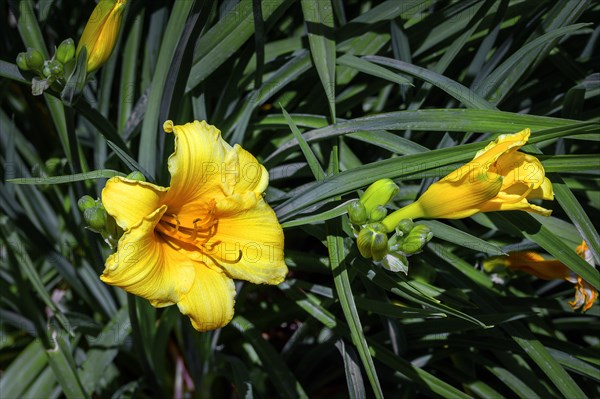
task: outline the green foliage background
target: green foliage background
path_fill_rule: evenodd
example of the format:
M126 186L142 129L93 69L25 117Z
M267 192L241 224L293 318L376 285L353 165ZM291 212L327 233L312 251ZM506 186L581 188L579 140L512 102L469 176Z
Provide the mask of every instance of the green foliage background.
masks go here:
M507 275L503 286L478 268L485 257L530 248L558 259L599 289L598 271L575 255L574 250L584 237L599 262L600 240L593 222L599 215L600 25L600 2L583 0L533 1L274 0L208 1L130 1L117 49L71 108L51 94L31 96L28 75L22 75L15 64L16 54L31 46L52 55L56 45L69 36L77 41L95 3L91 1L21 0L2 3L0 70L1 187L0 214L0 394L1 398L296 397L592 398L600 396L599 305L580 315L565 303L573 297L573 285L521 275ZM75 201L84 194L98 196L107 176L139 169L159 183L168 184L166 158L172 151L172 140L161 132L166 118L181 124L197 118L218 126L229 143L240 143L269 168L271 180L266 197L285 227L288 280L276 287L237 283L236 316L228 327L209 333L197 333L175 307L155 310L146 301L104 284L97 278L110 251L98 236L85 229ZM498 134L516 132L528 126L533 131L530 143L522 150L539 156L553 184L557 200L543 204L555 211L550 219L516 212L477 215L457 221L426 221L436 235L424 252L412 257L409 276L390 273L360 257L349 234L344 204L377 178L390 177L402 187L393 206L409 203L430 183L466 161Z

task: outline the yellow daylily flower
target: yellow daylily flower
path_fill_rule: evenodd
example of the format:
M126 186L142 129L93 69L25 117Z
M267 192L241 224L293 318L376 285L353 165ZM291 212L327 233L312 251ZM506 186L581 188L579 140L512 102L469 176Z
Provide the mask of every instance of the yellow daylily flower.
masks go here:
M565 280L575 285L575 299L567 303L575 310L582 307L584 312L591 308L598 296L597 290L557 259L546 259L536 252L528 251L522 251L520 252L512 252L505 256L491 258L483 262L484 270L491 272L495 271L499 266L527 273L544 280ZM576 250L578 255L593 265L593 260L591 256L591 252L584 241Z
M232 147L223 140L219 130L203 121L176 126L170 120L163 124L165 132L175 134L175 151L168 160L168 168L171 175L170 186L165 188L150 183L119 177L110 178L102 192L102 202L107 212L125 232L118 242L117 252L107 259L101 279L105 282L147 299L155 308L177 304L181 312L190 317L194 327L201 332L225 326L233 316L235 290L233 279L241 279L254 283L277 284L283 281L288 271L283 259L283 232L274 212L264 200L262 195L268 184L268 172L251 154L238 145Z
M517 151L521 147L525 145L530 135L530 129L527 128L518 133L500 136L477 153L472 161L464 165L430 186L418 200L392 213L382 221L388 232L392 232L402 219L433 218L458 219L468 217L476 213L506 210L522 210L536 213L546 216L550 215L551 211L530 203L529 199L544 199L551 200L554 196L551 182L545 175L543 167L536 157Z
M78 57L84 46L87 50L87 72L90 73L101 67L109 58L116 44L127 0L100 0L94 10L85 27L77 47L76 54Z

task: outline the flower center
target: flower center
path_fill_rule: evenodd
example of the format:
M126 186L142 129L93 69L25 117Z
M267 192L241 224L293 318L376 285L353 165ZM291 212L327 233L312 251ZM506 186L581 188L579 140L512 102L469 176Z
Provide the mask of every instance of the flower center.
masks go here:
M210 241L216 233L218 228L218 219L216 216L216 202L212 199L203 211L201 216L195 218L188 223L182 222L177 214L173 214L165 213L155 228L155 231L161 235L167 242L172 241L177 242L178 246L185 248L191 246L195 247L201 254L209 258L216 264L223 263L237 263L241 260L242 254L240 250L236 259L228 259L224 256L220 256L217 247L221 244L220 240Z

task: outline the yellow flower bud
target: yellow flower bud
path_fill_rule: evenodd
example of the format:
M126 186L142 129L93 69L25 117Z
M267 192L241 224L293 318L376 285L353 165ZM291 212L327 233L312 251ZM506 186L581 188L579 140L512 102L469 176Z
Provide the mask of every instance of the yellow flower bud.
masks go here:
M125 0L100 0L89 19L87 23L77 47L76 54L78 57L83 47L87 48L87 72L90 73L98 69L107 61L115 47L127 1Z
M364 227L359 233L357 239L357 245L362 256L366 258L372 258L376 261L380 261L387 254L388 248L388 238L384 226L379 223L373 223Z
M462 166L430 186L418 200L390 214L382 221L388 232L392 232L402 219L431 218L458 219L468 217L480 212L486 212L510 210L520 210L537 213L546 216L552 212L528 201L534 199L552 200L554 196L551 182L545 175L544 169L540 161L534 156L517 151L527 142L530 135L530 129L525 129L518 133L500 136L477 153L472 161Z
M371 213L379 207L385 206L399 191L399 188L391 179L385 178L377 181L370 185L361 197L360 202L364 205L368 215L372 221L378 221L377 217L381 216L380 210L374 212L375 219L371 217ZM379 220L386 216L384 214Z

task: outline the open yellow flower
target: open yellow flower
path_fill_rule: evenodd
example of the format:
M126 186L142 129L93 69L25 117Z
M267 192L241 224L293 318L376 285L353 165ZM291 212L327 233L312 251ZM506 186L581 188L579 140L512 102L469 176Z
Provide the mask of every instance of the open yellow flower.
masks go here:
M590 309L598 297L598 293L596 289L572 271L560 261L553 259L546 259L537 253L530 251L522 251L520 252L510 252L508 256L494 257L484 261L484 269L489 272L495 271L498 266L504 267L514 270L518 270L527 273L544 280L552 280L557 279L566 281L575 284L575 299L568 304L575 310L583 307L583 311ZM576 250L577 254L588 262L593 262L589 249L584 241Z
M550 215L551 211L530 203L529 199L544 199L551 200L554 196L551 182L546 178L543 167L536 157L517 151L521 147L525 145L530 135L530 129L525 129L518 133L500 136L477 153L472 161L464 165L430 186L417 201L392 213L382 221L388 232L392 232L402 219L431 218L457 219L468 217L476 213L506 210L522 210L536 213L546 216Z
M164 131L175 133L175 151L168 160L168 168L171 175L170 187L166 188L152 184L119 177L110 178L102 192L102 201L106 210L124 231L119 241L117 251L107 259L101 279L105 282L147 299L157 308L177 304L181 312L190 317L194 328L202 332L226 325L233 316L235 290L233 279L241 279L254 283L279 284L288 272L283 259L283 232L274 212L261 196L268 184L268 172L253 156L238 145L232 147L222 140L219 130L203 121L175 127L170 120L164 123Z
M127 0L100 0L94 10L85 27L77 47L76 54L78 57L84 46L87 50L87 72L90 73L101 67L109 58L116 44Z

